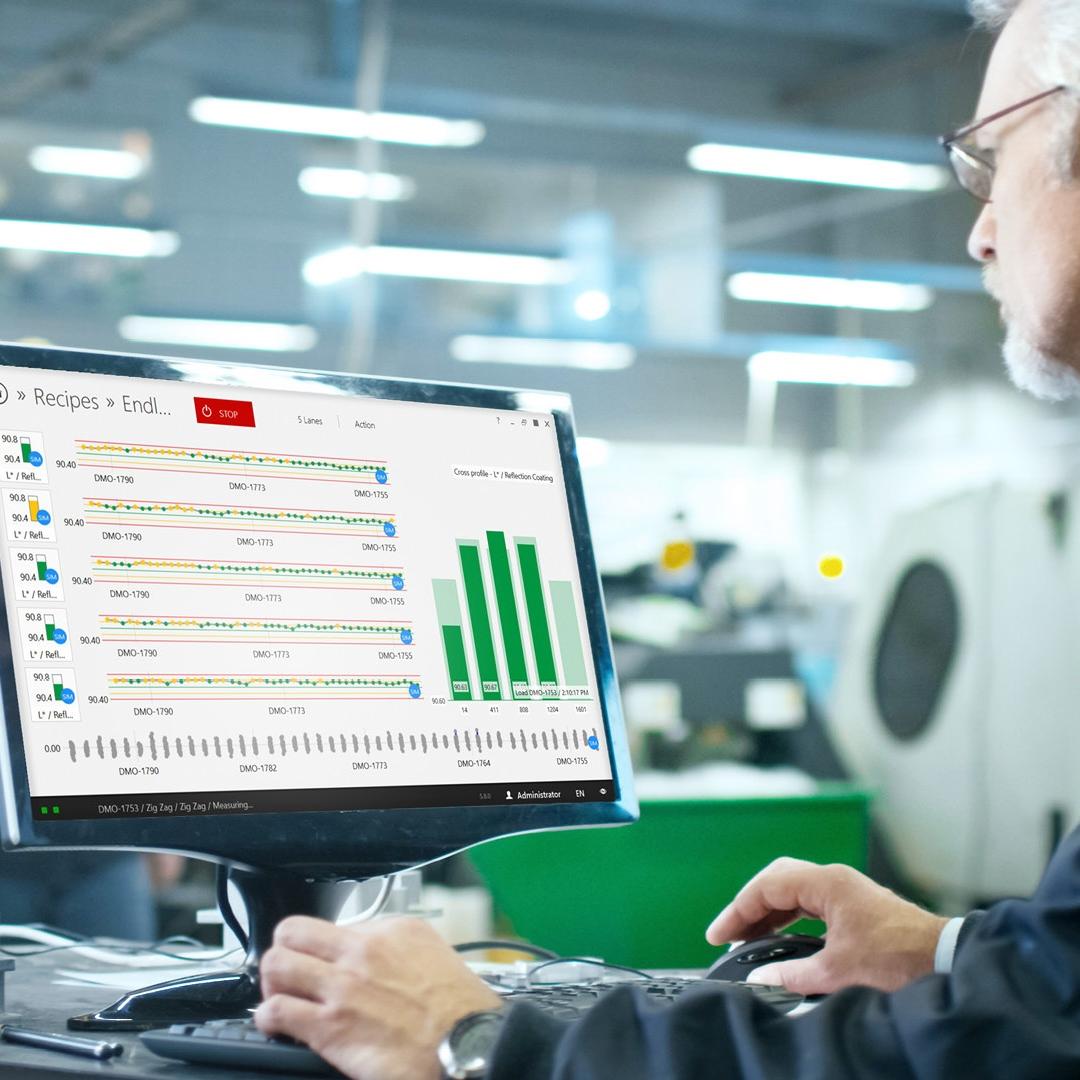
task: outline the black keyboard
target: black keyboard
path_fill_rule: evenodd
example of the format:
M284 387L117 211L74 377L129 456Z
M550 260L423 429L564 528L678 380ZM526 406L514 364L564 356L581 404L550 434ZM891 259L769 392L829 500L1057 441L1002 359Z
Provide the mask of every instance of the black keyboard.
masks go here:
M179 1024L142 1033L139 1038L147 1048L160 1056L194 1063L265 1071L321 1075L341 1075L308 1047L284 1036L268 1037L258 1030L251 1019L228 1019L196 1024Z
M783 1012L789 1012L805 1000L803 996L773 986L718 980L706 980L696 977L663 976L648 980L636 979L530 987L524 990L516 990L504 995L504 1001L526 1001L562 1019L572 1020L591 1007L605 994L617 987L629 985L643 993L656 1004L669 1004L691 987L707 987L734 986L753 995Z
M274 1072L287 1072L318 1075L340 1075L308 1046L282 1036L269 1037L260 1033L251 1019L230 1019L197 1024L182 1024L143 1033L139 1038L151 1050L160 1056L195 1063ZM689 977L658 977L650 980L628 980L536 986L501 995L507 1003L528 1002L562 1019L572 1020L595 1004L601 996L619 986L632 985L658 1004L670 1003L691 987L735 986L784 1012L789 1012L805 999L801 996L779 988L747 983L733 983Z

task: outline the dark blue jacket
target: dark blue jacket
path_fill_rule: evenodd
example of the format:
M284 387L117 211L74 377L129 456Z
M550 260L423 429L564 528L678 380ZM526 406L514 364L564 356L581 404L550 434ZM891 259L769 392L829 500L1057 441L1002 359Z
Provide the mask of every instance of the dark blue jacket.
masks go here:
M1050 1080L1080 1077L1080 828L1061 843L1032 899L1003 901L966 922L951 976L927 976L892 994L856 987L831 996L810 1013L786 1018L748 993L713 984L693 989L671 1006L654 1006L630 986L613 991L574 1024L553 1020L528 1005L514 1006L502 1032L489 1076L494 1080L684 1080L707 1077L711 1080L845 1080L849 1078L941 1080Z

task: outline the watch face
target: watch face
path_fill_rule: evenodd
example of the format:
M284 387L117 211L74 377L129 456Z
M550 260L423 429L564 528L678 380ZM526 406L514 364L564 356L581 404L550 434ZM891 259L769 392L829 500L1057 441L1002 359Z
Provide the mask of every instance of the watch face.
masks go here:
M447 1070L452 1077L468 1078L482 1076L490 1060L491 1054L505 1015L500 1012L481 1012L463 1018L454 1028L449 1038L449 1048L452 1066Z

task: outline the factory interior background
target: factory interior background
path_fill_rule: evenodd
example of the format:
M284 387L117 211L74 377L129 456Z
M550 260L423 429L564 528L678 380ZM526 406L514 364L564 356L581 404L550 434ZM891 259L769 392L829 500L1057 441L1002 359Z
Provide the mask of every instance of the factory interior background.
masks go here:
M1080 745L1071 728L1080 550L1072 529L1080 430L1076 404L1042 404L1010 386L1001 358L999 315L965 246L978 206L953 184L935 137L971 119L990 43L956 0L0 0L0 338L64 346L570 392L589 512L645 808L695 800L783 800L829 784L866 793L872 871L943 910L1032 889L1054 839L1078 814L1068 777ZM455 886L503 930L536 937L549 929L483 859L428 873L448 912ZM210 879L193 866L161 894L165 926L187 932L193 908L212 904ZM767 844L709 883L718 910L728 888ZM778 818L772 847L802 850L799 829ZM79 225L128 230L90 236Z

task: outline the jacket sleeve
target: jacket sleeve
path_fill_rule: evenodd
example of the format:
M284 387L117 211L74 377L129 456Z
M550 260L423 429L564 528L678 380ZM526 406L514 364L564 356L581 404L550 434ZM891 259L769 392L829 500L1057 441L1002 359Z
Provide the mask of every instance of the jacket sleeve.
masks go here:
M957 1077L1048 1080L1080 1076L1080 836L1074 832L1062 846L1031 901L1005 901L980 914L964 937L951 974L926 977L892 994L856 987L830 996L812 1011L797 1017L785 1017L740 989L711 983L688 992L673 1005L656 1007L630 986L610 992L578 1022L556 1022L526 1004L513 1007L502 1032L490 1072L491 1080L688 1080L692 1078L764 1080L901 1080L953 1080Z
M985 915L987 911L980 909L976 909L971 912L965 917L960 929L957 939L956 946L957 954L977 927L979 923Z

